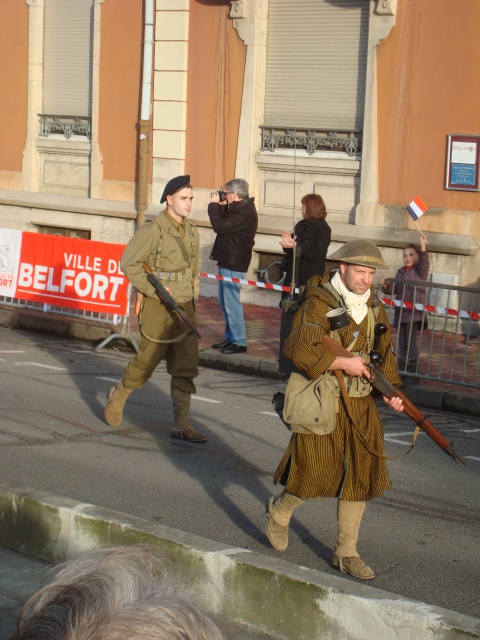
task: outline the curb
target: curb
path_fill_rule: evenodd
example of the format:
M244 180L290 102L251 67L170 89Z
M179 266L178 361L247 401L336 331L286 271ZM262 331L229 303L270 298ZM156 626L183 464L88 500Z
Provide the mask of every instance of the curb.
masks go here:
M0 546L51 562L62 561L105 545L146 544L160 546L183 571L202 572L207 578L197 588L200 596L217 615L282 640L311 640L315 638L341 638L345 640L370 640L375 637L384 640L418 640L435 638L449 640L480 638L480 620L451 611L417 602L370 587L243 549L231 547L171 528L117 512L32 490L12 489L0 484L0 510L2 514L2 525L0 529Z
M200 351L199 356L199 365L209 368L213 368L221 370L250 375L258 375L269 378L278 379L286 379L278 372L278 361L243 354L238 356L234 355L221 354L216 350L208 348Z

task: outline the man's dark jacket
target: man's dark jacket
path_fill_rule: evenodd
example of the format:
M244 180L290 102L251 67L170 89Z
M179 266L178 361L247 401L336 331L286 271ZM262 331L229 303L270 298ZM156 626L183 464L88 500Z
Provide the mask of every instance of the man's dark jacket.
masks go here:
M208 214L214 231L217 235L212 250L210 258L217 261L218 266L234 271L247 272L250 263L255 236L258 225L258 217L253 198L233 202L227 206L212 202L208 206Z

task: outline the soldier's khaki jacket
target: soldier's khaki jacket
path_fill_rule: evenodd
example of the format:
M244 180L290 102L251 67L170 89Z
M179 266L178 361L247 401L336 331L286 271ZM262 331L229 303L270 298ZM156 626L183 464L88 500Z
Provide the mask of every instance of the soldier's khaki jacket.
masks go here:
M176 224L164 209L156 219L140 228L128 243L122 255L120 263L122 271L138 291L151 298L157 298L155 290L148 280L142 264L145 261L151 270L170 291L177 303L181 304L198 299L200 285L199 280L199 250L200 246L198 230L188 219L184 219L182 224Z

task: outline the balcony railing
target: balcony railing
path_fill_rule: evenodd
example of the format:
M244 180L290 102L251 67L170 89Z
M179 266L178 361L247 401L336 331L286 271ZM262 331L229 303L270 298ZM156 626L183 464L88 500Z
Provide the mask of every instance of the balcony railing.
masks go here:
M304 128L293 128L278 126L261 126L261 135L262 139L261 150L274 152L278 149L305 149L310 156L317 150L335 150L344 152L351 156L361 153L362 143L362 132L341 130L334 131L328 130Z
M51 133L59 133L64 135L67 139L74 135L86 136L90 140L91 124L91 118L83 116L56 115L50 114L38 114L40 123L40 137L46 137Z

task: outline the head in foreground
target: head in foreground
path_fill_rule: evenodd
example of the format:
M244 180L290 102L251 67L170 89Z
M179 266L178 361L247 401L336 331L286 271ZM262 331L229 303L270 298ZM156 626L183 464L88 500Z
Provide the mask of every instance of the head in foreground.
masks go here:
M225 636L211 616L194 603L188 592L157 552L135 547L120 547L100 550L57 566L49 583L37 592L25 605L20 615L17 630L9 640L225 640Z

